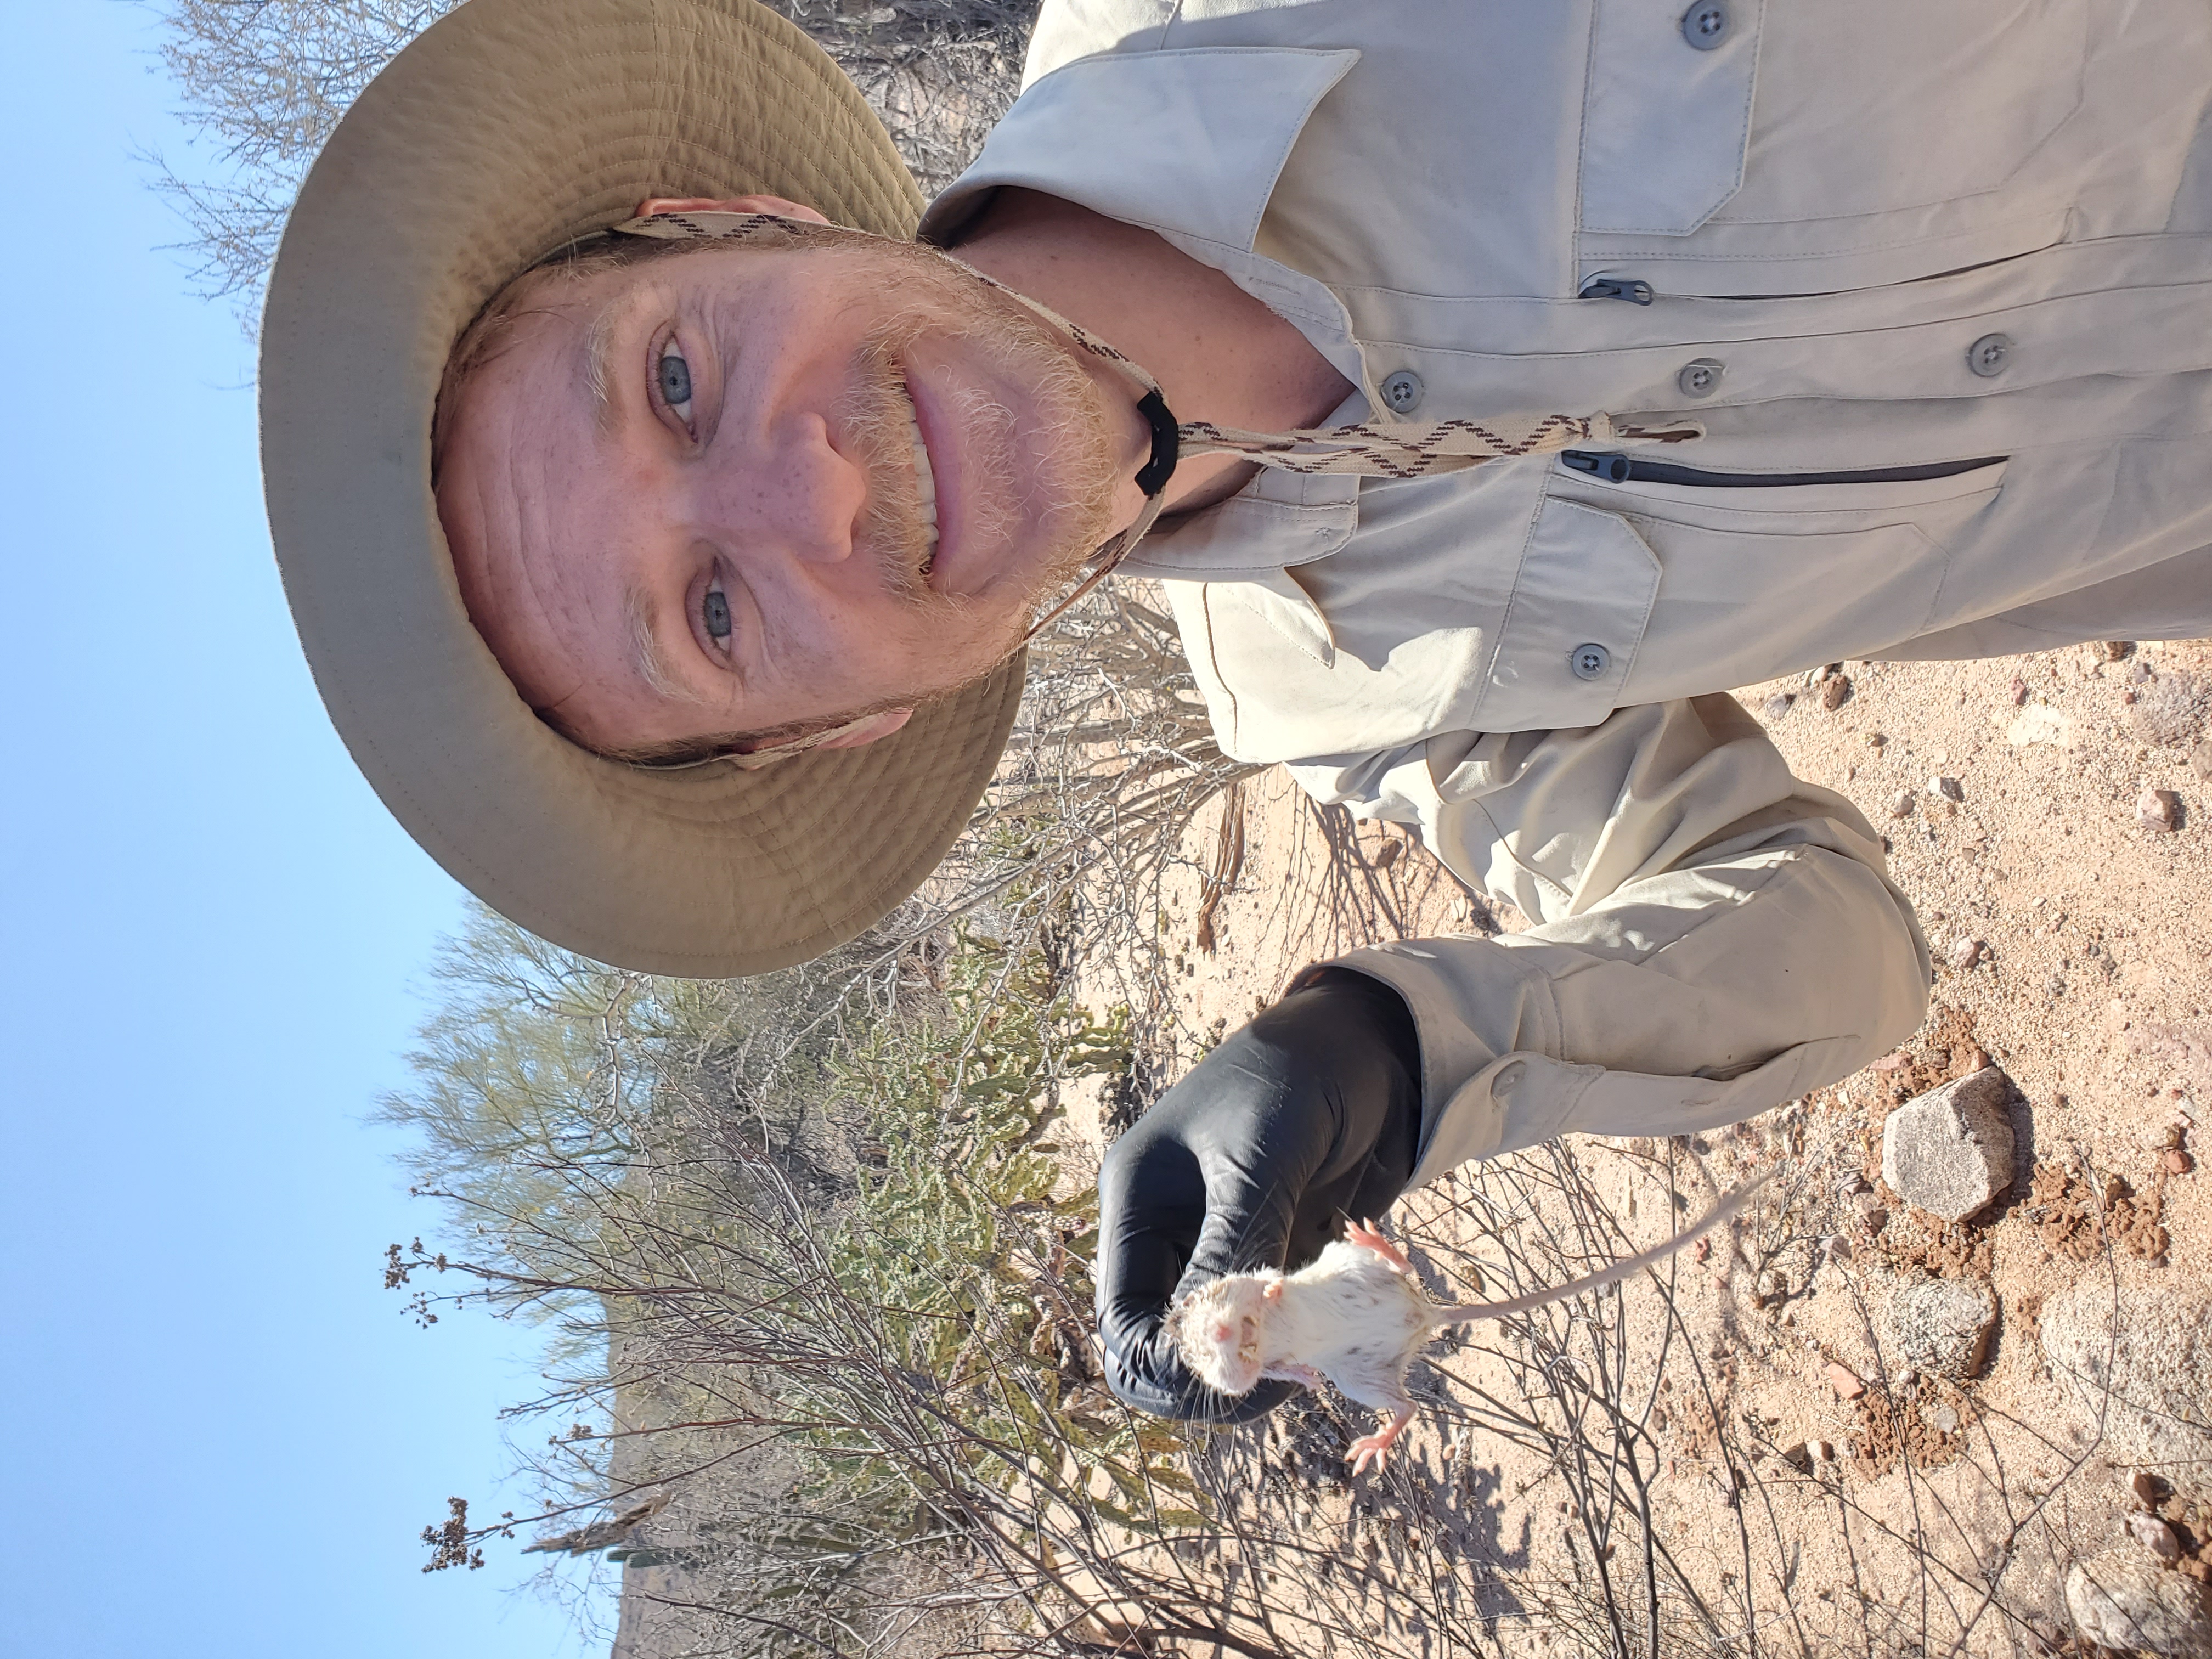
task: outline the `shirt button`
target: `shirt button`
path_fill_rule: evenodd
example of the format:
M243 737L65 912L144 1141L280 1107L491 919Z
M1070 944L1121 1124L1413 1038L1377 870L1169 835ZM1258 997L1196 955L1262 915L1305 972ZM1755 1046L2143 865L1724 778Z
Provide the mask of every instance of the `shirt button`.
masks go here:
M1724 371L1724 364L1717 359L1700 358L1686 364L1677 375L1677 386L1684 395L1694 398L1703 398L1711 395L1717 389Z
M1493 1097L1509 1095L1524 1078L1526 1067L1523 1062L1514 1060L1503 1066L1494 1074L1491 1087Z
M1686 40L1698 51L1711 51L1720 46L1732 31L1732 20L1729 8L1723 0L1703 0L1702 3L1693 4L1682 18L1681 31Z
M1577 678L1588 681L1601 678L1609 669L1610 653L1607 647L1596 642L1586 642L1577 647L1570 653L1569 660L1571 671Z
M1990 333L1978 338L1968 348L1966 355L1967 366L1975 375L1984 378L1994 378L2004 373L2009 364L2013 343L2003 333Z
M1385 404L1397 415L1408 415L1416 410L1423 400L1425 387L1421 378L1411 370L1402 369L1390 374L1382 381L1381 389Z

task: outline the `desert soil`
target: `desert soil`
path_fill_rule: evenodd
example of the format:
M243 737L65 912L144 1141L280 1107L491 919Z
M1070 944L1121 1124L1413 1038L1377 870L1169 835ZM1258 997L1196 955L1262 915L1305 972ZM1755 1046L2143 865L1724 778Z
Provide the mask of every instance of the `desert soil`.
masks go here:
M2146 1449L2115 1430L2050 1363L2038 1326L2045 1304L2090 1281L2117 1306L2185 1306L2204 1294L2212 1215L2196 1162L2198 1110L2212 1103L2212 744L2206 744L2212 642L2112 644L1964 664L1849 664L1738 691L1802 776L1847 795L1890 840L1893 875L1914 901L1939 965L1921 1033L1881 1064L1751 1124L1685 1143L1573 1140L1593 1189L1622 1218L1669 1182L1695 1195L1767 1169L1785 1176L1767 1219L1681 1269L1672 1304L1630 1296L1624 1328L1647 1350L1641 1423L1650 1450L1652 1528L1703 1595L1784 1651L2030 1653L2071 1644L2060 1580L2069 1560L2129 1542L2126 1514L2155 1506L2188 1553L2175 1571L2204 1574L2193 1553L2212 1526L2211 1438ZM1370 939L1524 927L1525 919L1490 911L1399 829L1328 821L1276 774L1244 786L1243 864L1212 907L1211 952L1197 939L1208 875L1223 876L1220 807L1191 827L1165 918L1176 967L1171 1076L1311 962ZM1401 1520L1419 1542L1420 1495L1455 1467L1454 1502L1479 1508L1488 1560L1455 1557L1449 1570L1498 1581L1480 1609L1486 1638L1505 1652L1560 1652L1582 1645L1566 1613L1524 1587L1577 1583L1592 1540L1556 1459L1483 1437L1449 1407L1466 1389L1515 1386L1496 1344L1436 1354L1431 1397L1393 1471L1351 1481L1328 1460L1312 1512L1320 1528ZM2010 1189L1964 1224L1918 1213L1881 1182L1881 1122L1900 1102L1989 1062L2008 1077L2016 1169ZM1915 1376L1896 1351L1883 1308L1933 1278L1985 1288L1996 1314L1985 1348L1952 1376ZM1449 1189L1410 1195L1395 1218L1437 1292L1477 1281L1491 1253ZM1620 1224L1641 1241L1670 1230L1665 1197ZM2149 790L2173 791L2171 830L2138 812ZM1336 1401L1345 1433L1361 1419Z

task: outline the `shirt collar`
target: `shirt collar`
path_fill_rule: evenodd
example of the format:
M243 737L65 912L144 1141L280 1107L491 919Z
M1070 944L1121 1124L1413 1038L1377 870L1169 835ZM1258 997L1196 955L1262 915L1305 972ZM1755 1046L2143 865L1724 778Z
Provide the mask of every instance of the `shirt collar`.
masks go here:
M1291 323L1356 386L1364 382L1364 363L1344 306L1322 282L1254 252L1265 210L1291 149L1314 110L1360 57L1354 50L1226 47L1103 53L1066 64L1030 85L996 127L973 165L927 208L917 234L921 241L947 242L1004 186L1029 187L1156 232L1191 257L1219 270ZM1346 475L1297 476L1267 469L1229 501L1156 529L1121 568L1134 574L1206 580L1307 562L1338 550L1356 529L1358 478ZM1357 420L1368 413L1368 401L1356 391L1327 423Z

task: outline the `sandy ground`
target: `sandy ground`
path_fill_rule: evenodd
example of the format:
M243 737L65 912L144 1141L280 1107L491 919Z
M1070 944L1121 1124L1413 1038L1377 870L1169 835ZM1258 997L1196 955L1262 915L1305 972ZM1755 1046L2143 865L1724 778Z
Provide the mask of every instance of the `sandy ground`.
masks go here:
M2044 1303L2091 1275L2124 1297L2179 1298L2207 1290L2208 1202L2194 1164L2198 1105L2212 1107L2212 747L2205 745L2212 643L2098 647L1966 664L1845 665L1739 691L1802 776L1847 794L1892 841L1892 872L1914 901L1939 962L1928 1023L1899 1054L1780 1113L1690 1145L1577 1142L1578 1157L1604 1200L1639 1237L1667 1231L1668 1182L1727 1186L1762 1168L1787 1176L1771 1216L1680 1274L1674 1310L1627 1304L1652 1462L1651 1532L1676 1550L1686 1578L1781 1650L2041 1652L2066 1639L2058 1578L2070 1559L2122 1542L2135 1465L2052 1373L2036 1333ZM1207 874L1224 875L1218 808L1192 827L1168 912L1178 977L1171 1075L1310 962L1371 939L1526 926L1489 912L1398 830L1328 820L1276 776L1246 786L1243 865L1212 911L1213 952L1195 938ZM1436 1358L1436 1413L1415 1425L1398 1470L1347 1484L1336 1464L1316 1490L1317 1524L1459 1528L1483 1541L1455 1570L1499 1583L1477 1609L1486 1638L1508 1652L1572 1650L1571 1619L1524 1586L1584 1581L1589 1531L1559 1470L1522 1446L1482 1442L1448 1407L1461 1390L1515 1386L1496 1351L1475 1345ZM1881 1121L1900 1100L1990 1060L2013 1080L2015 1182L1980 1218L1948 1227L1911 1209L1881 1185ZM1880 1310L1899 1289L1936 1277L1986 1286L1999 1310L1986 1354L1969 1376L1911 1377L1886 1340ZM1486 1249L1452 1192L1431 1189L1399 1212L1434 1290L1471 1281ZM2191 1547L2212 1525L2212 1479L2170 1460L2148 1492ZM2147 828L2137 810L2147 788L2176 792L2179 828Z

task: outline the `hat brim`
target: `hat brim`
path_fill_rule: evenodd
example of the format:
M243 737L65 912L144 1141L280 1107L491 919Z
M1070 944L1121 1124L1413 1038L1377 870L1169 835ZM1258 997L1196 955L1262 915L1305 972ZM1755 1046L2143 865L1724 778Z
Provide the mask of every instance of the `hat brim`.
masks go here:
M812 205L836 222L887 236L911 237L923 200L880 124L837 66L797 27L753 0L468 0L412 42L362 94L312 168L290 217L269 286L260 363L261 441L267 509L286 592L316 682L333 722L376 793L416 841L465 887L532 932L601 961L654 973L717 978L763 972L820 955L881 919L918 886L952 845L988 784L1021 695L1022 658L917 713L900 732L858 750L816 750L751 772L717 766L660 773L603 760L559 737L525 705L466 617L430 489L430 429L436 392L451 344L492 293L520 270L574 237L626 218L644 197L775 194Z

